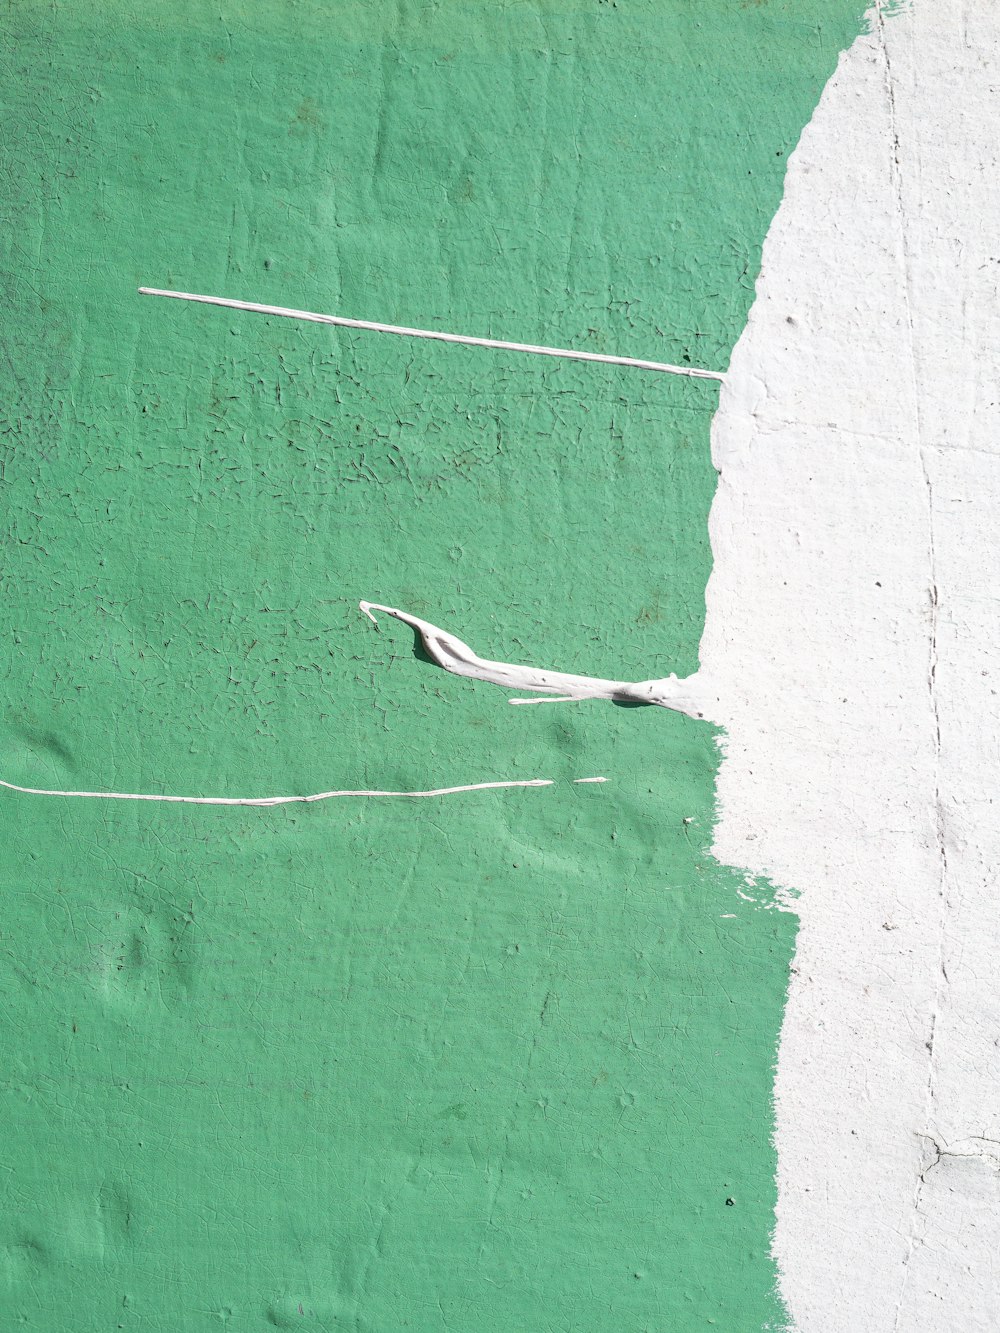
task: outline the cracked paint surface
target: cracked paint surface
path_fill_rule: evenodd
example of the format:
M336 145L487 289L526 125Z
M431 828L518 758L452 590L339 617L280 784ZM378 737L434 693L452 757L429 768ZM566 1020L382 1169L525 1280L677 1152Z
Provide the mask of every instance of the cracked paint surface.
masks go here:
M144 281L304 308L695 365L724 366L747 317L762 239L780 201L785 163L859 17L853 3L543 3L513 7L468 4L56 5L26 2L6 14L3 266L8 334L3 365L4 643L3 778L33 788L142 792L315 792L331 786L416 791L504 776L560 779L546 794L506 791L408 803L250 810L4 797L4 921L0 1323L44 1329L586 1329L758 1329L783 1323L769 1250L773 1219L772 1070L796 922L710 858L718 751L711 727L660 708L508 709L494 687L418 671L404 626L373 636L356 603L370 592L461 632L489 656L557 662L573 673L636 680L695 670L710 561L706 522L715 484L707 442L718 389L607 366L538 363L136 298ZM607 787L571 784L580 773L608 774Z
M1000 78L1000 21L991 9L949 1L875 8L869 31L843 59L789 166L784 201L767 239L755 307L732 362L713 431L713 455L722 472L711 520L715 555L702 662L715 673L727 734L715 854L800 891L801 922L776 1082L779 1193L776 1253L789 1314L801 1333L992 1330L1000 1321L995 1242L1000 1209L997 1163L1000 1015L994 978L998 936L996 797L1000 728L997 694L996 535L1000 521L997 394L997 83Z

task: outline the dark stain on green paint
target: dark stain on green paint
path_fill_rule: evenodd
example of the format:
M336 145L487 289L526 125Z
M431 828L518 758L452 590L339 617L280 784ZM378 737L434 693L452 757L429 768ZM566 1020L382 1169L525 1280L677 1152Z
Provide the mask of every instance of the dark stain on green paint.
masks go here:
M36 785L249 795L347 785L416 788L501 778L608 775L610 785L478 794L443 801L228 810L4 799L4 921L0 1323L48 1331L241 1329L756 1330L781 1323L768 1251L774 1201L770 1086L795 921L742 901L739 880L709 857L717 742L709 728L665 711L584 704L510 709L499 690L452 678L416 658L402 625L374 632L357 599L387 600L450 628L487 655L634 680L695 668L709 558L711 384L330 330L136 298L139 283L722 368L745 320L763 237L779 201L785 157L859 20L850 0L476 3L52 5L27 1L6 13L3 268L6 320L0 443L3 491L4 778Z

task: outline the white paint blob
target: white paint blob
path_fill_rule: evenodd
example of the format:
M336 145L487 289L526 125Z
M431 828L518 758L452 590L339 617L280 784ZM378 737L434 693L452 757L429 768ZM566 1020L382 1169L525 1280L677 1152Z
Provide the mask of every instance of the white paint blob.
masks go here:
M871 14L871 30L843 59L789 165L784 201L767 238L755 305L727 375L713 429L713 456L721 474L710 522L714 556L700 674L714 683L714 716L726 727L715 850L718 859L800 892L801 925L775 1080L779 1199L775 1244L782 1293L799 1333L991 1333L1000 1327L1000 976L1000 695L1000 83L1000 7L953 0L925 0L906 12Z
M566 702L587 699L603 699L621 702L659 705L697 717L705 717L705 705L700 696L698 676L681 679L673 675L660 679L634 683L609 680L506 663L480 658L470 647L453 635L414 615L388 606L362 601L358 605L377 624L373 611L380 611L398 619L418 632L425 650L435 663L453 674L514 689L533 691L551 696L549 702ZM511 699L512 704L534 703L547 701Z

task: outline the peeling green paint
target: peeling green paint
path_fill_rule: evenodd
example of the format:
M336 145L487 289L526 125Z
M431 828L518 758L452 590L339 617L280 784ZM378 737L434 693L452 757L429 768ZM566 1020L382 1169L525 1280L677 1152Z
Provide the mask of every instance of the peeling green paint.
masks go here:
M0 1311L4 1325L63 1330L228 1328L754 1330L781 1324L768 1251L774 1201L769 1087L795 921L740 899L741 881L709 859L717 742L710 728L666 711L591 704L509 709L495 687L452 679L416 658L402 625L375 631L356 609L364 596L424 614L493 656L630 680L694 670L703 613L715 387L635 372L379 338L137 298L142 282L384 320L723 368L746 317L764 234L779 202L784 163L859 19L858 3L615 2L188 5L21 4L8 14L4 106L6 346L2 371L5 694L1 776L26 785L245 795L346 786L421 788L502 778L609 776L610 785L258 811L65 803L10 796L0 803L5 843Z

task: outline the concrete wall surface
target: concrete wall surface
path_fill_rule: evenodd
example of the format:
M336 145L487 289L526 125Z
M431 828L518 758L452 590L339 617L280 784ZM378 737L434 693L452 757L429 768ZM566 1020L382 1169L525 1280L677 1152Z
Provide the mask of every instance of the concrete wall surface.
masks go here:
M619 1333L969 1333L1000 1328L995 1249L1000 1188L997 611L1000 16L958 0L875 5L859 0L344 0L156 0L150 4L21 0L3 14L0 431L4 699L0 719L3 922L0 976L0 1327L64 1333L304 1330ZM716 372L713 378L432 341L138 295L143 286ZM686 711L642 705L626 691L509 708L496 664L682 690ZM362 600L403 609L488 666L457 676L405 621L361 612Z

